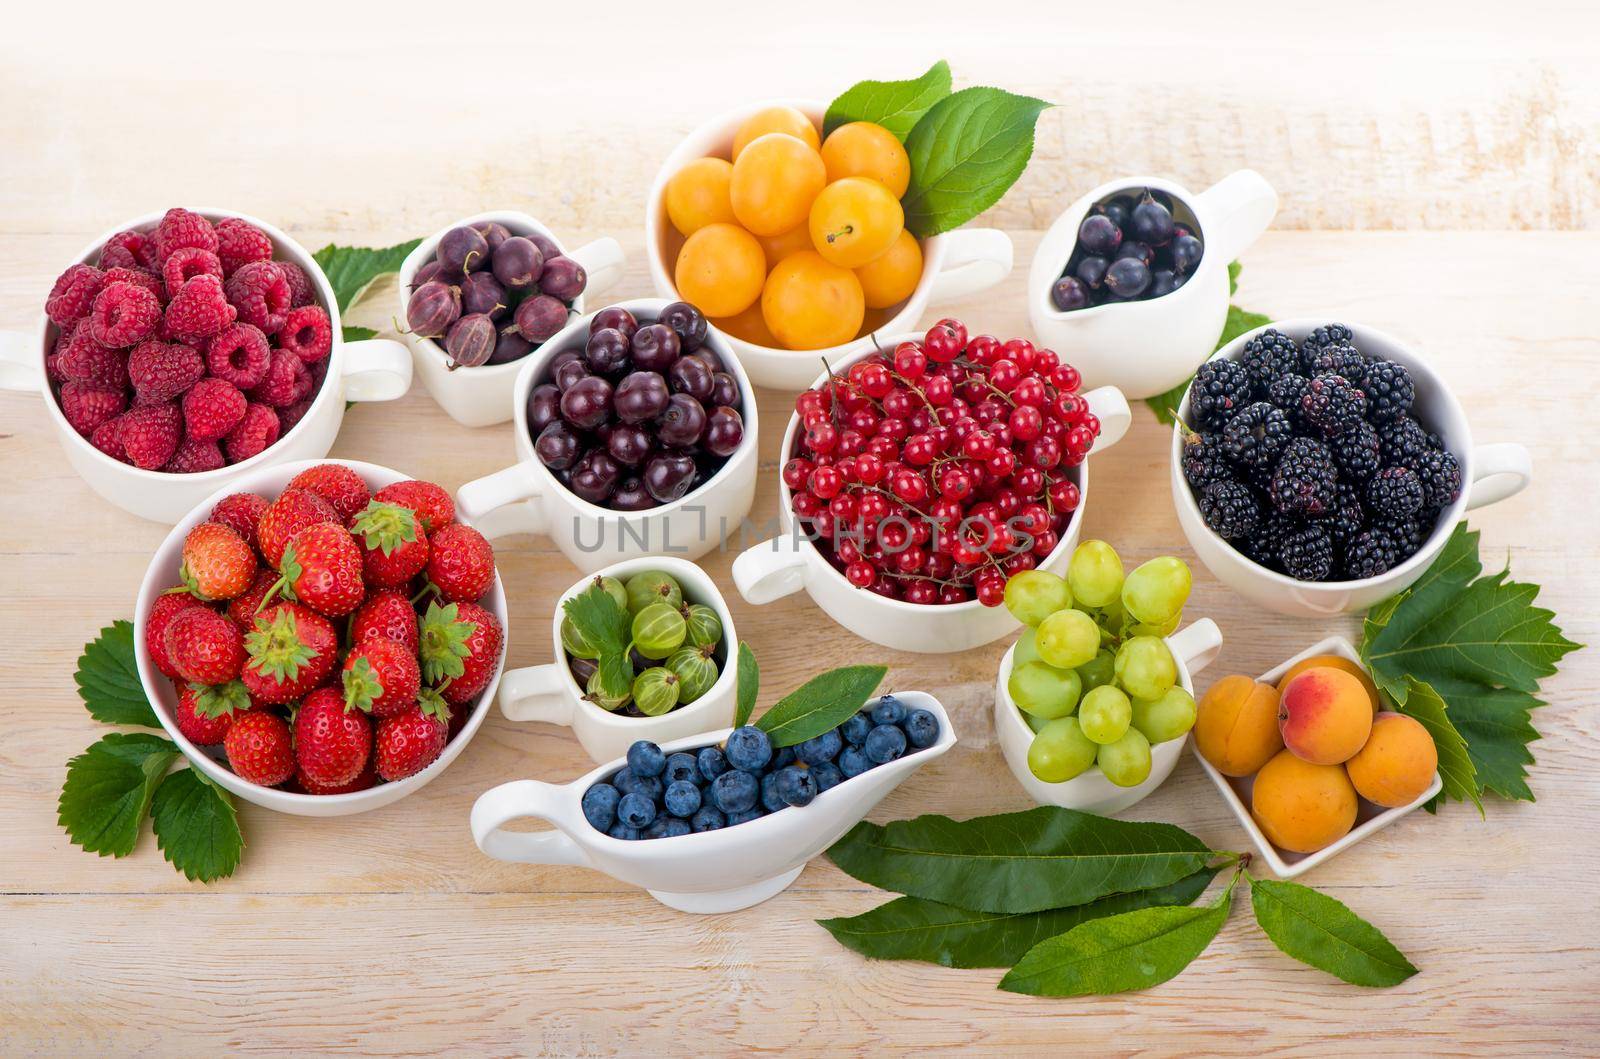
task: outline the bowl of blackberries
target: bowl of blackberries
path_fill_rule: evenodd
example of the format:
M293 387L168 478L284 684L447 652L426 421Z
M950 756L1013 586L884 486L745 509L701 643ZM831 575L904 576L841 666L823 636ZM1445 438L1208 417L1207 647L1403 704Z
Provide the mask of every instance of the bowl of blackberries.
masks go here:
M403 262L399 276L400 331L411 349L417 373L432 397L457 421L469 426L489 425L512 419L511 391L519 362L564 328L573 314L583 314L587 300L609 288L621 276L623 255L615 239L601 238L569 252L551 230L529 215L511 211L497 211L466 218L422 241Z
M1218 578L1252 600L1279 613L1317 616L1361 610L1407 587L1425 572L1466 510L1506 498L1526 486L1532 471L1527 449L1513 443L1474 447L1464 411L1441 377L1407 344L1370 327L1311 319L1275 323L1241 335L1200 367L1180 407L1172 445L1172 487L1181 525L1199 557Z

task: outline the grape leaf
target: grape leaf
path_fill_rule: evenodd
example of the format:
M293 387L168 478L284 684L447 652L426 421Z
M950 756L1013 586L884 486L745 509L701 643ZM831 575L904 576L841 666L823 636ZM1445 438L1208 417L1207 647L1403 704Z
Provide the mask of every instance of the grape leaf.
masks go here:
M1418 969L1377 929L1334 898L1291 881L1250 880L1250 896L1255 918L1270 940L1287 955L1357 986L1378 987L1393 986L1416 974Z
M1146 907L1189 904L1203 892L1217 871L1207 868L1164 887L1124 894L1115 894L1086 904L1034 913L1011 914L978 912L912 897L900 897L854 917L818 921L844 946L871 958L921 961L962 968L1011 966L1039 942L1067 931L1083 922Z
M737 703L733 726L740 727L747 724L756 704L759 685L759 668L753 652L746 643L741 642L737 655L736 667Z
M379 277L398 271L405 259L420 243L422 239L417 239L386 248L343 247L330 244L315 253L313 258L322 269L332 287L339 311L346 311Z
M1526 781L1526 768L1535 760L1527 745L1540 737L1531 720L1530 711L1545 704L1529 693L1509 688L1493 688L1471 682L1441 681L1434 688L1448 705L1448 717L1465 742L1481 788L1512 800L1535 801L1534 796Z
M775 703L756 723L766 733L775 747L791 746L824 733L842 723L860 709L881 682L886 672L886 666L856 665L837 668L821 673Z
M952 82L951 72L947 62L939 60L917 79L898 81L862 81L846 90L828 106L824 120L824 136L846 123L858 121L872 122L883 127L904 143L912 129L934 104L950 94Z
M179 753L177 746L167 739L150 733L110 733L70 761L58 804L58 824L66 830L72 842L89 851L121 858L133 850L156 788Z
M1472 801L1483 814L1481 798L1482 787L1476 776L1476 769L1464 739L1452 722L1445 702L1431 686L1408 677L1405 701L1393 700L1396 710L1418 720L1428 731L1437 749L1439 774L1444 784L1441 793L1444 797Z
M74 676L81 697L90 715L102 723L160 728L160 723L144 692L136 666L132 623L120 620L101 630L96 639L85 646Z
M1037 115L1054 104L990 87L970 87L938 100L916 124L904 141L911 166L911 182L902 200L906 228L922 239L956 228L995 204L1020 176L1031 158Z
M341 327L343 341L350 342L369 340L376 337L378 333L375 329L346 324Z
M1230 304L1222 333L1212 351L1220 349L1241 335L1271 322L1271 318L1262 314L1247 311ZM1144 400L1161 424L1172 425L1176 420L1176 411L1193 379L1192 375L1167 392ZM1235 279L1240 264L1236 261L1229 264L1230 287L1236 286Z
M189 879L207 883L231 875L240 861L244 843L232 796L191 766L167 777L156 792L151 807L153 831L165 858Z

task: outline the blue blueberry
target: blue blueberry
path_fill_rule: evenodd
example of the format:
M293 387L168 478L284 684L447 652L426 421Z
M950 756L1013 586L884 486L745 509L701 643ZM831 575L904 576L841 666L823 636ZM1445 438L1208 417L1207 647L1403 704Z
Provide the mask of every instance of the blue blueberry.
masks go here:
M720 748L714 746L702 748L697 755L697 765L704 782L710 782L729 769L727 758Z
M939 734L939 724L937 718L928 710L916 709L909 713L901 726L904 730L908 741L913 748L922 749L930 746L937 741Z
M712 799L718 809L729 815L746 812L755 805L759 792L758 781L751 773L736 769L719 775L713 782L711 788Z
M797 758L808 765L813 766L832 760L837 757L843 746L843 740L838 730L834 729L800 743L796 749Z
M619 822L613 825L606 833L611 837L629 841L638 840L643 837L639 829L629 827Z
M700 789L690 780L676 780L667 786L664 796L664 804L668 812L674 816L686 818L692 816L701 807L702 799Z
M691 826L689 822L677 817L668 817L664 819L662 837L670 838L683 836L691 833Z
M775 791L785 804L798 807L808 805L817 795L817 786L809 768L792 766L775 773Z
M613 776L612 784L622 795L639 794L652 802L658 801L662 795L663 785L658 776L643 777L635 773L633 769L626 767Z
M646 839L654 839L667 837L667 822L669 818L665 816L659 816L646 828L642 832L642 837Z
M698 784L701 780L695 755L679 751L667 758L663 778L668 785L680 781L686 781Z
M774 771L792 765L798 760L796 748L791 746L777 749L767 767L768 771Z
M744 811L728 814L727 821L728 826L732 826L755 820L765 815L761 809L757 808L752 808Z
M844 739L848 744L858 746L864 742L873 725L871 720L865 712L858 712L848 719L839 729Z
M869 735L863 749L867 757L876 764L882 764L897 759L905 752L907 741L904 731L895 724L885 723L875 727Z
M641 794L631 793L621 797L617 810L617 815L620 822L630 827L643 829L648 827L657 817L657 809L655 803Z
M818 793L826 791L842 782L845 778L839 766L832 762L824 762L814 766L810 769Z
M690 822L691 830L696 833L720 829L726 826L728 822L727 816L719 810L710 806L704 806L694 814Z
M642 777L655 777L661 775L666 765L666 759L658 744L645 740L639 740L630 746L626 755L628 764L635 774Z
M892 695L884 695L870 711L871 719L874 724L879 726L899 724L904 718L907 712L905 706Z
M787 804L779 793L777 785L777 777L785 770L767 773L760 779L760 794L761 806L768 812L775 812L785 808Z
M772 760L773 752L771 741L765 732L758 728L748 725L733 730L727 738L724 751L728 761L734 768L750 772L758 772Z
M619 791L609 783L598 783L589 788L584 794L581 802L583 813L590 824L599 831L609 831L616 819L616 809L621 796Z
M847 779L861 774L874 767L874 762L870 759L862 748L857 746L849 746L841 754L838 760L838 766L843 776Z

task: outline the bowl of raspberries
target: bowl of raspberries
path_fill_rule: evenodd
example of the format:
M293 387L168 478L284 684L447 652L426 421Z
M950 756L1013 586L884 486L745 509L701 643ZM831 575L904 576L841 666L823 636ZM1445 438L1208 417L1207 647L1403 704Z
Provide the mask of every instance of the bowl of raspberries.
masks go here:
M143 688L167 732L201 773L241 798L278 811L307 816L347 815L387 805L428 783L456 757L481 725L504 668L507 602L489 542L458 515L446 490L377 465L348 461L302 461L250 473L204 501L175 526L149 564L135 609L135 651Z
M1179 408L1172 446L1172 488L1181 526L1202 562L1222 581L1267 609L1307 617L1361 610L1412 585L1428 567L1465 511L1504 499L1526 487L1532 475L1528 450L1518 444L1474 445L1463 409L1441 377L1408 345L1371 327L1297 319L1242 334L1200 367Z
M340 314L328 280L309 253L284 233L254 218L226 211L175 208L136 219L97 240L55 280L48 296L38 344L18 343L21 364L8 365L7 383L40 390L72 465L99 494L134 514L172 523L206 496L242 474L265 465L326 455L340 426L346 400L389 400L409 389L412 363L403 345L392 340L342 341Z

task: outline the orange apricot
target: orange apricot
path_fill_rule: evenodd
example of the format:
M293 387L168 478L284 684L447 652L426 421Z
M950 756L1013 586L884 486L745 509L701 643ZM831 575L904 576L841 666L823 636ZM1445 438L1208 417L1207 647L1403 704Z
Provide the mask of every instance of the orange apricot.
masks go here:
M1423 794L1434 779L1438 763L1436 746L1426 728L1414 718L1390 710L1376 714L1368 739L1360 751L1344 764L1357 793L1380 806L1391 807L1406 806Z
M1193 730L1197 748L1206 761L1225 775L1236 777L1250 775L1258 770L1284 747L1278 723L1279 696L1276 688L1241 675L1230 675L1212 685L1198 704L1196 721Z
M1370 701L1359 680L1344 670L1330 667L1315 667L1306 670L1285 685L1279 699L1279 726L1285 748L1308 762L1324 765L1341 764L1357 753L1366 742L1371 729L1373 716Z
M675 266L674 281L680 295L710 316L732 316L745 310L759 299L766 277L765 256L755 237L734 224L714 223L701 228L688 238L681 249Z
M1345 671L1358 679L1370 697L1374 713L1381 709L1378 690L1372 678L1360 664L1340 655L1327 654L1309 657L1296 663L1280 677L1277 686L1280 694L1291 679L1308 669L1322 667L1329 667Z
M827 169L827 177L830 182L853 176L867 177L883 184L897 198L903 197L908 187L910 176L910 162L904 147L896 137L881 125L868 122L851 122L837 128L823 141L820 152Z
M1321 765L1303 760L1285 749L1271 759L1256 776L1252 792L1252 816L1265 835L1276 847L1293 852L1310 853L1322 849L1349 832L1357 816L1357 794L1344 768L1337 765Z
M668 181L663 198L670 221L681 234L689 236L705 226L715 223L734 223L736 219L731 206L730 191L733 167L727 160L716 158L701 158L687 164Z
M761 302L758 298L748 309L733 316L709 319L710 324L725 333L749 343L766 348L783 348L767 326L763 314Z
M760 110L745 121L736 134L731 153L735 161L747 146L757 138L772 133L780 133L796 137L815 150L821 146L817 128L806 115L794 108L785 106L774 106Z
M766 324L784 347L793 350L821 349L849 342L858 335L865 313L864 297L860 282L851 270L829 263L814 251L800 251L784 259L769 274L761 295L761 306Z
M923 272L923 257L920 243L908 230L903 229L888 250L873 260L854 270L862 286L867 307L874 309L885 309L902 302L914 292Z
M730 186L730 204L739 223L755 236L776 236L807 222L813 202L826 185L825 167L817 150L793 136L781 133L767 133L745 147L734 163Z
M814 249L808 225L802 224L789 231L773 236L758 237L758 241L761 245L766 257L766 264L769 271L785 258L796 252Z

